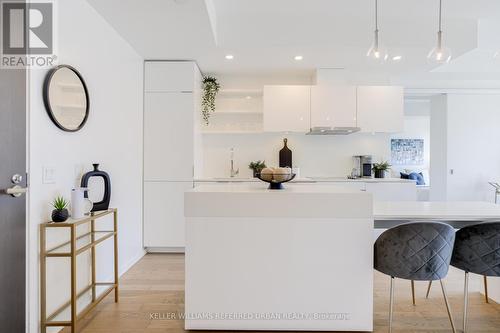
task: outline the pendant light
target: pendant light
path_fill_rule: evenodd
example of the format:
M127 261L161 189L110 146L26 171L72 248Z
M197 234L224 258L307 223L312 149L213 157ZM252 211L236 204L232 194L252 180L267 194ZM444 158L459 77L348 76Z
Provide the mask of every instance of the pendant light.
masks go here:
M383 62L387 60L388 59L388 55L387 51L382 45L380 42L379 38L378 19L378 0L375 0L375 24L374 39L373 43L371 47L368 51L366 56L378 62Z
M427 57L429 62L436 64L443 64L448 63L451 59L451 52L449 48L443 46L442 41L442 0L439 0L439 29L437 35L437 45L429 53Z

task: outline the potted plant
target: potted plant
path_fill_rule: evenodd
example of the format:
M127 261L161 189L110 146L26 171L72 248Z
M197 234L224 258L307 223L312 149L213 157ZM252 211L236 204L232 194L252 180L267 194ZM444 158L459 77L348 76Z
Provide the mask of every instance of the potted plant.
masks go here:
M391 169L391 165L386 161L382 161L384 162L376 163L374 164L372 170L373 170L375 174L375 178L385 178L385 172Z
M207 126L209 123L210 114L215 111L215 102L216 96L220 88L220 85L215 77L205 76L203 79L203 85L202 108L202 113L203 119Z
M67 220L69 216L69 213L67 208L68 204L68 202L61 196L59 196L54 199L52 205L54 209L52 212L52 221L55 222L63 222Z
M257 160L259 161L252 162L249 164L249 168L253 170L253 176L254 178L258 176L256 175L259 174L266 166L265 161L263 161Z

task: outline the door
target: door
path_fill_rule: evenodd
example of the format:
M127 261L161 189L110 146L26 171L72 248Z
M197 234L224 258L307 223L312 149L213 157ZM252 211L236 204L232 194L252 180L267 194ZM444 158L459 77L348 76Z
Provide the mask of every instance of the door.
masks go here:
M26 182L26 71L21 69L0 69L0 207L0 332L25 332L26 278L26 242L26 196L21 192L25 190ZM5 192L19 192L15 197Z

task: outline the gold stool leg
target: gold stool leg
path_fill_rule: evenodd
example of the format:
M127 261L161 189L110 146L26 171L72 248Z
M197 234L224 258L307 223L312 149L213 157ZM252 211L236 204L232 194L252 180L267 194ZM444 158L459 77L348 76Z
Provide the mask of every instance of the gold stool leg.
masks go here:
M394 277L391 276L390 293L390 300L389 319L389 333L392 333L392 329L393 313L394 294Z
M427 298L429 297L430 289L431 291L432 281L429 281L429 282L426 294L426 298Z
M412 301L414 306L416 305L415 294L415 285L414 280L411 280L411 284L412 296Z
M488 290L487 280L487 276L483 276L484 281L484 285L485 299L486 303L489 303Z
M467 329L468 311L468 291L469 273L467 272L465 272L464 291L464 303L463 322L463 332L465 333Z
M452 315L446 292L445 288L444 283L441 279L440 281L441 287L447 310L453 333L456 333L456 331Z

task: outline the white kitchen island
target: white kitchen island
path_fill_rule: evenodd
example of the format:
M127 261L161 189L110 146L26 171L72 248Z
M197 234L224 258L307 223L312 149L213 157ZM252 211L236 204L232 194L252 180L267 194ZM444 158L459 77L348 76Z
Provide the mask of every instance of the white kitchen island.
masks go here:
M185 329L249 330L311 330L334 331L373 331L373 211L371 194L341 187L290 186L283 190L266 190L264 183L261 187L228 185L200 186L185 194L186 242Z

